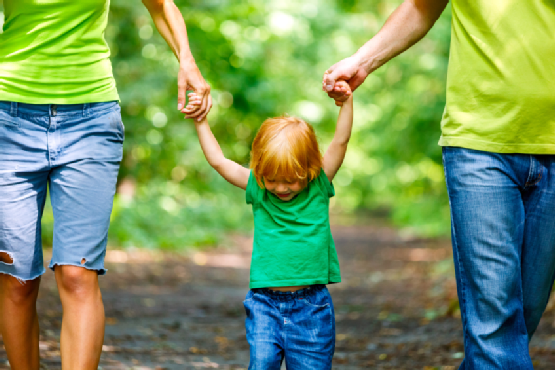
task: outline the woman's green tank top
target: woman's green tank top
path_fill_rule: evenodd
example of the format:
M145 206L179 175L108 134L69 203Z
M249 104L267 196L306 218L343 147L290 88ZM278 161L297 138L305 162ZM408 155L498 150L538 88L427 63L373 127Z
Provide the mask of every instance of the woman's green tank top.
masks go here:
M5 20L0 38L0 100L39 104L70 104L119 100L109 58L110 52L107 44L104 39L104 33L107 23L109 8L109 0L3 0Z

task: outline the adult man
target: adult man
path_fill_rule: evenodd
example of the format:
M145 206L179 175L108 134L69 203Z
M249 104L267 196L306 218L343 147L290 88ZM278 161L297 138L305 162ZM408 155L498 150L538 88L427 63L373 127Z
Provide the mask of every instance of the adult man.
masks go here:
M533 369L527 344L536 329L549 297L555 274L555 62L555 1L481 0L452 0L452 35L445 111L441 124L444 167L451 209L453 251L464 333L465 357L459 369ZM367 75L421 39L433 25L447 4L447 0L406 0L389 18L380 32L350 57L331 67L324 76L324 88L339 106L344 94L333 89L335 79L346 79L354 90L363 82Z
M109 0L63 0L33 1L3 0L6 19L0 39L0 318L1 330L11 368L15 370L39 370L39 331L36 302L43 267L40 228L40 222L48 184L55 219L53 253L50 267L54 270L63 308L61 339L62 368L69 370L97 370L104 336L104 309L97 276L105 273L104 264L107 235L124 135L117 93L104 34L108 18ZM202 77L190 52L183 17L172 0L143 0L160 32L174 52L180 63L178 79L178 109L183 110L185 105L185 93L188 87L202 97L202 105L188 116L201 120L211 107L209 87Z

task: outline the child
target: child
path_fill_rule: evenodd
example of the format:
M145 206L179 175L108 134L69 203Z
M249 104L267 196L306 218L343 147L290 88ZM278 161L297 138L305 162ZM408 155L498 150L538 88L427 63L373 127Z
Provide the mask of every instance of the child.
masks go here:
M224 157L206 119L195 123L201 147L210 165L231 184L246 190L246 203L252 204L255 228L250 277L250 290L244 302L247 315L246 324L247 339L250 346L250 370L279 370L284 357L288 370L319 370L330 369L335 345L335 321L332 300L325 284L341 282L337 256L329 225L329 197L334 196L332 181L343 161L351 132L353 116L353 106L351 92L346 83L340 80L339 85L345 93L346 100L340 111L334 137L325 155L321 155L313 128L301 119L290 117L269 118L263 123L253 142L251 154L250 170ZM192 92L185 113L193 112L202 101Z

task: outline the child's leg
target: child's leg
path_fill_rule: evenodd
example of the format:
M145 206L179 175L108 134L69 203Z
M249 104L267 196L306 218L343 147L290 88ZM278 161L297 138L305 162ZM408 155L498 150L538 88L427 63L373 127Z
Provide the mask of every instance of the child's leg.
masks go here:
M292 302L290 314L284 326L285 341L285 358L287 370L328 370L332 368L332 360L335 348L335 321L333 303L327 288L323 285L310 287L307 293L299 296Z
M247 295L244 304L247 316L245 323L246 327L247 340L250 347L250 359L249 370L279 370L283 359L283 320L280 314L280 306L279 301L273 300L271 296L267 295L262 292L256 292L251 290Z

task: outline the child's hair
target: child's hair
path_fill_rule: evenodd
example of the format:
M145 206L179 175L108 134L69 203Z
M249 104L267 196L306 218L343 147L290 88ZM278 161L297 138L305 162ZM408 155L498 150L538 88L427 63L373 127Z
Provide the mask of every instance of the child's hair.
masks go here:
M322 165L322 156L319 150L317 139L313 127L306 122L298 118L286 116L282 117L270 118L263 122L252 144L250 167L260 187L264 189L263 177L274 179L277 175L293 182L298 181L303 187L319 175Z

